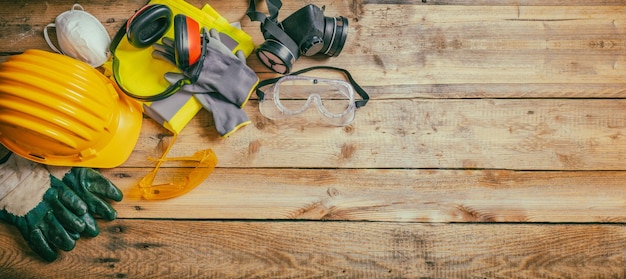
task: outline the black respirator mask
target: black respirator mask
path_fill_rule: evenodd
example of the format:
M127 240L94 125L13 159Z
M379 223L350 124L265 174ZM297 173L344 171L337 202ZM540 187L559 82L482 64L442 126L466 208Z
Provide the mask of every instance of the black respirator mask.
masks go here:
M257 54L260 61L266 66L277 73L286 74L290 72L294 63L301 55L308 56L322 54L332 57L338 56L343 48L348 32L348 20L344 17L324 17L324 7L320 8L312 4L306 6L296 11L281 22L277 22L278 12L282 4L280 0L266 0L269 12L269 16L256 11L255 0L251 0L247 13L248 17L253 21L260 21L265 42L258 47Z

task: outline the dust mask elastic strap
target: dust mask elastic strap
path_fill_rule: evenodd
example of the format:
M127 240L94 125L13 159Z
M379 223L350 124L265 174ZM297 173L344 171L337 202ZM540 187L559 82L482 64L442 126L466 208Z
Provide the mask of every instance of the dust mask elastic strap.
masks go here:
M94 67L98 67L107 61L110 57L109 46L111 40L107 31L97 18L86 12L80 4L74 4L70 10L62 13L56 17L55 22L45 26L43 31L44 37L50 48L57 52L85 62ZM51 40L48 33L49 28L56 28L56 35L59 46L58 48Z

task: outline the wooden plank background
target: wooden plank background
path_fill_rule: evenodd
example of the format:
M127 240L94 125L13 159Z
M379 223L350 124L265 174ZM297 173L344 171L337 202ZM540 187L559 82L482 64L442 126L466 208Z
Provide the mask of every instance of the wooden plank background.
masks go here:
M252 278L259 277L306 278L624 278L626 274L626 157L626 1L611 0L481 1L342 0L313 2L326 7L326 16L342 15L349 19L349 36L342 54L332 59L299 58L296 69L322 64L347 68L373 99L357 112L355 123L342 128L316 127L300 121L286 123L267 120L259 112L256 99L244 108L253 123L224 140L217 137L210 112L201 111L178 137L170 156L189 156L199 149L212 148L220 159L213 174L190 194L166 201L143 201L133 194L137 181L155 166L146 157L158 157L171 140L171 134L146 117L136 149L123 167L101 171L126 193L123 201L114 205L120 218L110 222L100 221L101 236L81 239L72 252L63 253L55 263L45 264L30 251L14 227L0 225L0 277L19 278L87 277L92 278ZM43 39L42 28L74 3L66 1L0 1L0 61L31 48L50 50ZM92 1L80 3L113 34L145 1ZM206 1L229 20L238 21L258 45L263 41L257 23L245 17L246 1ZM168 164L161 174L179 178L189 170L187 165ZM247 62L262 78L275 77L252 55ZM311 1L283 1L282 18ZM205 2L188 1L198 8Z

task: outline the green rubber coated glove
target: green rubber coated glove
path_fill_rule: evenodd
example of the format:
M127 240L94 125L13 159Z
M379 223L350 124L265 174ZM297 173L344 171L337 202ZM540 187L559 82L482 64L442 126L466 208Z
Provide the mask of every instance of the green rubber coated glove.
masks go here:
M88 205L61 181L56 178L42 165L27 160L15 155L8 155L0 161L0 219L16 226L31 249L47 261L54 261L57 257L57 249L68 251L73 249L80 234L97 235L98 231L93 218L88 212Z
M69 225L67 221L59 221L62 219L73 219L78 217L70 215L65 209L60 209L62 206L58 198L56 189L52 188L48 188L41 202L24 216L17 216L10 213L5 210L0 210L0 219L16 226L31 249L47 261L54 261L57 257L56 248L66 251L70 251L75 247L77 232L71 232L79 227L86 226L75 219L75 223ZM67 227L74 227L70 229Z
M97 171L90 168L75 167L70 169L70 171L64 175L63 182L72 190L87 204L89 212L94 215L107 220L114 220L117 216L117 212L106 200L112 200L118 202L122 200L123 196L122 192L109 180L103 176Z
M72 208L80 208L80 211L75 211L80 219L84 222L85 226L82 232L84 234L91 237L97 236L99 233L99 228L94 217L89 211L89 207L82 198L62 181L50 174L51 187L57 190L58 194L58 198L62 203L67 205ZM74 237L77 239L79 237Z
M185 77L191 79L191 83L182 87L185 91L193 93L220 93L225 99L239 107L243 107L258 84L259 79L255 72L246 64L245 55L239 50L236 55L226 46L220 40L219 33L215 28L208 31L204 27L202 30L202 39L203 45L202 54L203 58L190 67L186 69L179 67ZM162 59L176 65L174 48L175 42L170 38L166 37L162 39L162 44L154 44L153 57Z

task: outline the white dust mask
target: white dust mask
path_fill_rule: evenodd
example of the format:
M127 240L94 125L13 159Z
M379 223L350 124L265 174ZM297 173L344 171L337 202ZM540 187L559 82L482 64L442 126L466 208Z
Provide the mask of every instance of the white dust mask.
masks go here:
M110 53L108 49L111 41L110 37L107 31L97 18L90 14L84 11L83 7L78 4L74 4L71 10L64 12L55 18L55 22L47 25L44 29L44 36L49 46L55 51L87 63L94 67L98 67L108 60ZM58 41L61 50L57 49L55 45L50 41L47 31L49 27L55 27Z

